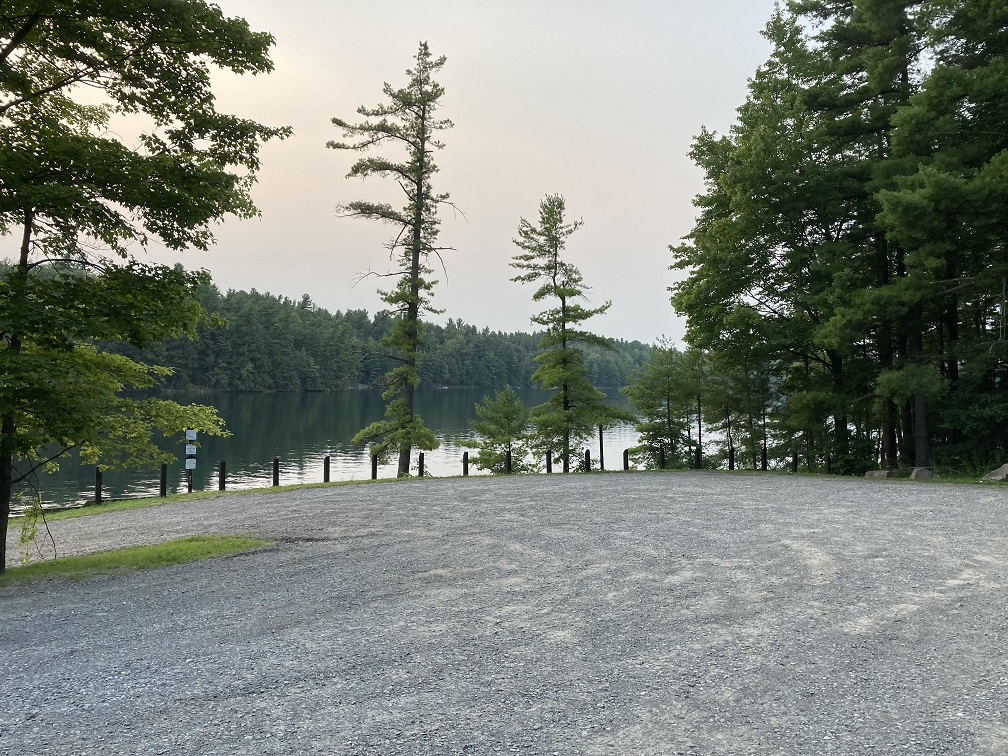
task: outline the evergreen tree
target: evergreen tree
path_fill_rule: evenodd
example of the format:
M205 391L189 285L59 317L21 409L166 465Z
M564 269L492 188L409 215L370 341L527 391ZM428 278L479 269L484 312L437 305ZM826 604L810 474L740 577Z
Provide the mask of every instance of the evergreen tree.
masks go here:
M665 467L682 463L686 448L685 438L689 421L684 409L689 405L689 387L680 380L682 355L666 341L661 341L653 348L651 358L639 369L632 372L630 383L623 390L640 417L636 425L641 444L632 450L638 460L643 461L646 468L662 468L661 459L665 462Z
M530 414L528 409L509 385L498 392L492 400L488 397L476 405L475 409L479 419L470 421L470 426L482 437L474 444L479 450L474 459L476 465L495 474L535 472L537 466L530 460L529 427Z
M448 194L435 194L430 183L437 169L432 152L443 147L436 134L453 126L449 120L435 118L444 90L433 78L445 63L445 57L433 58L426 42L421 42L406 86L398 90L386 83L383 92L389 101L374 108L360 107L357 112L366 119L356 125L337 117L331 122L343 130L345 138L360 140L353 143L329 141L330 149L365 151L389 142L406 150L406 159L401 162L377 156L363 157L354 164L346 178L392 177L406 193L407 204L399 210L386 203L355 201L338 206L342 215L380 221L394 227L396 233L387 245L398 266L397 285L389 291L379 291L384 301L390 305L395 318L391 332L381 342L395 351L396 366L386 374L384 398L388 401L386 418L363 429L355 438L356 443L371 443L371 452L384 459L391 453L398 452L398 476L409 475L411 448L435 449L439 442L414 411L414 392L420 380L417 366L422 347L422 315L434 311L429 302L435 281L431 279L430 255L440 256L442 248L435 245L439 229L437 206L448 201Z
M612 349L614 342L578 327L586 320L609 309L609 301L597 308L586 308L576 301L585 297L586 286L578 269L561 257L568 239L581 225L581 221L569 222L565 221L565 201L560 195L549 195L540 204L539 222L534 225L522 217L515 243L523 252L512 259L511 266L525 272L511 279L516 282L538 284L532 301L548 300L553 306L532 318L532 322L546 329L539 343L543 351L536 359L540 364L531 377L542 389L554 392L548 402L532 409L532 420L537 429L538 445L545 451L558 450L564 473L569 472L573 445L591 436L597 424L606 421L608 414L604 403L605 395L588 381L581 344L592 344Z

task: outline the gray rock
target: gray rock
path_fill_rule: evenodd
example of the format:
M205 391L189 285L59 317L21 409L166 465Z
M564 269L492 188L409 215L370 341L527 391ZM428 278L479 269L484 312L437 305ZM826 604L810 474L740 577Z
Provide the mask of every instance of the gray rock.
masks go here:
M997 469L990 472L983 477L983 480L988 481L994 481L1001 482L1008 481L1008 462Z
M928 468L924 467L914 467L909 477L912 479L934 479L939 477Z
M895 477L894 472L890 470L886 470L870 470L865 473L865 478L869 478L886 479L890 478Z

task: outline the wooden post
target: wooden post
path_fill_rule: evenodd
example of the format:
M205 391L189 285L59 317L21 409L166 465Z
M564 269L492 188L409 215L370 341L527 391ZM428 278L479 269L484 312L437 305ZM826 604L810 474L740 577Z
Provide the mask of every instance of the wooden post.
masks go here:
M825 472L827 475L831 474L831 455L827 453L825 460Z
M507 450L506 448L505 463L505 474L512 474L512 451L509 447Z
M100 467L96 467L95 488L95 504L100 506L102 497L102 472Z
M273 487L279 487L279 481L280 461L279 457L274 457L273 462Z
M735 451L734 447L730 447L728 455L729 469L732 472L735 468Z
M768 468L767 453L767 449L765 443L764 443L761 449L761 470L765 472Z
M547 450L546 457L546 473L551 475L552 471L552 452Z
M665 449L664 445L660 445L658 450L658 454L659 468L663 470L666 468L666 460Z
M628 472L629 468L629 449L623 449L623 470Z
M585 469L586 472L591 472L591 467L590 450L586 449L584 453Z
M418 477L424 477L424 452L420 452L418 458Z
M187 469L187 492L192 494L193 486L192 481L193 473L193 469Z
M377 480L378 462L378 458L377 454L373 454L371 458L371 480Z
M160 471L160 497L164 499L167 495L167 464L162 463Z
M604 464L603 425L599 424L599 443L600 447L599 462L599 470L602 471L605 469Z
M323 471L324 477L324 482L329 484L330 480L330 473L331 459L328 454L324 459Z
M226 490L226 465L225 461L221 460L219 464L219 490L222 491Z
M469 472L469 453L467 450L463 455L463 476L468 478Z
M792 451L791 470L792 473L797 473L798 469L798 456L799 456L797 451Z

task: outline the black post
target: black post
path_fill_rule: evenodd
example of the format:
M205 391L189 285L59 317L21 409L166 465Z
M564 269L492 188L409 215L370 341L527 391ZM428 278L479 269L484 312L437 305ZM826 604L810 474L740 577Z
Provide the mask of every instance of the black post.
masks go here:
M825 472L827 475L831 474L831 455L827 453L825 460Z
M373 454L371 458L371 480L377 480L378 462L378 458L377 454Z
M624 449L623 454L623 470L628 472L629 468L629 449Z
M660 469L664 470L666 466L666 460L665 449L664 445L660 445L658 451L659 470Z
M702 469L702 449L698 442L695 453L695 469Z
M729 470L735 470L735 451L734 447L730 447L728 456L729 466Z
M463 455L463 476L468 478L469 472L469 453L467 450Z
M765 472L768 468L767 453L767 449L765 443L761 449L761 470Z
M192 493L193 488L192 483L192 479L193 473L192 469L187 469L187 492Z
M278 488L279 484L279 479L280 461L279 457L274 457L273 462L273 486Z
M791 471L793 473L797 473L798 469L798 451L792 452Z
M324 475L324 482L329 484L330 480L330 473L331 459L328 454L324 459L324 467L323 471Z
M547 450L546 457L546 473L551 475L552 471L552 452Z
M591 467L590 450L586 449L584 453L585 469L586 472L591 472Z
M420 452L418 459L418 477L424 477L424 452Z
M512 450L509 448L507 448L505 458L505 474L512 474Z
M95 490L95 504L97 505L101 504L102 492L101 493L102 483L102 472L100 467L96 467Z
M165 498L167 495L167 464L162 463L160 473L160 497Z
M219 490L222 491L226 490L226 463L222 460L219 464Z
M604 462L603 425L599 424L599 443L600 447L599 462L599 470L604 472Z

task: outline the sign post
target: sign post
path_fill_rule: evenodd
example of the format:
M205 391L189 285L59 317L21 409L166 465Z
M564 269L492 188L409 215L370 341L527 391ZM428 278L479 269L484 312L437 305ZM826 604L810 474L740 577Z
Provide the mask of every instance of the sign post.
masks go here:
M196 443L197 432L191 428L187 428L185 434L186 441L185 450L186 457L185 462L185 467L187 474L187 485L188 493L192 493L192 483L193 471L196 467L196 458L197 450Z

